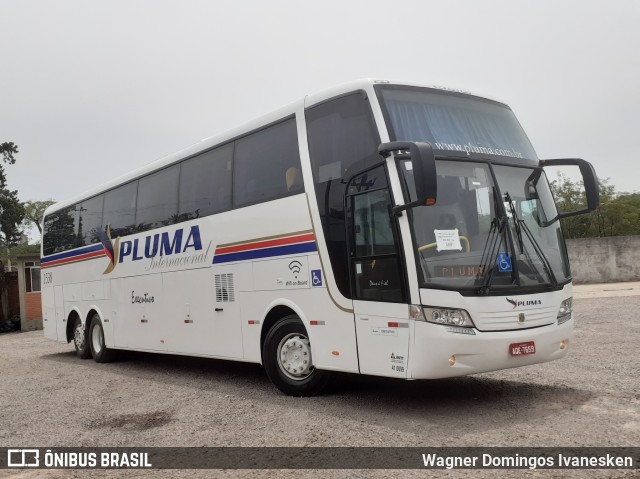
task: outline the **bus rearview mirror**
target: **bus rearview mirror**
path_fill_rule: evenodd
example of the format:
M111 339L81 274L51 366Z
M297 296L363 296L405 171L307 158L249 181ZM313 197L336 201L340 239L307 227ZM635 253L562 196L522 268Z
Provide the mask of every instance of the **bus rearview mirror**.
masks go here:
M394 212L398 212L411 207L420 206L430 206L435 204L437 200L437 182L435 161L435 157L432 147L429 143L421 142L390 142L379 145L378 150L379 154L385 158L395 153L397 159L409 157L412 164L416 195L416 200L402 206L398 206L394 208Z
M582 176L587 205L586 209L568 212L563 212L558 214L558 218L563 218L588 213L596 210L599 206L599 188L597 176L591 163L579 158L570 158L566 159L558 159L540 160L540 166L544 167L571 166L577 166Z

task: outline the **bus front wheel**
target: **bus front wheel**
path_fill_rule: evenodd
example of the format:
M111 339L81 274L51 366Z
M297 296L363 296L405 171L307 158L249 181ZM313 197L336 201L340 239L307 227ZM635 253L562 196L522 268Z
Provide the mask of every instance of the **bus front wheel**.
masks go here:
M82 359L86 359L91 358L91 351L87 339L86 331L85 327L80 318L81 317L76 317L74 327L74 345L77 356Z
M263 349L263 364L269 378L278 389L286 394L298 397L318 395L326 386L330 378L330 372L315 369L312 362L310 343L304 325L296 315L290 315L281 319L273 325L267 334Z

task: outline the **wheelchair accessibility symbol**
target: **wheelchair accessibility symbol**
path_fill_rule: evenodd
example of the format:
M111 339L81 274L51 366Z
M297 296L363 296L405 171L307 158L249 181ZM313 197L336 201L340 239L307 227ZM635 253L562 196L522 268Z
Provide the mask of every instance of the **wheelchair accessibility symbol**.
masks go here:
M502 253L498 253L497 260L499 272L510 272L512 271L512 267L511 260L507 252L500 252Z
M311 270L312 286L315 287L321 287L322 285L322 271L320 270Z

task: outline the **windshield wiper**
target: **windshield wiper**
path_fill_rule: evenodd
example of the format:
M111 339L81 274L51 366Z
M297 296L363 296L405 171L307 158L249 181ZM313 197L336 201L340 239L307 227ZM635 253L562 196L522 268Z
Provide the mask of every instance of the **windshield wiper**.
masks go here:
M509 205L510 210L513 218L516 232L521 253L524 253L524 247L521 228L519 223L519 219L513 202L509 192L506 192L504 196Z
M528 264L532 271L536 273L539 278L541 278L539 271L533 263L529 254L525 250L522 235L523 230L531 243L536 254L541 262L550 282L553 287L557 286L557 280L551 266L543 252L537 241L524 221L518 217L513 201L509 193L507 191L504 196L509 205L511 212L520 248L521 254L524 254Z
M505 215L499 219L496 215L492 220L490 229L483 250L479 267L479 274L485 274L482 280L482 284L475 289L476 294L487 294L489 290L495 266L493 263L499 247L501 243L504 230L508 221ZM499 211L498 206L498 195L495 187L492 187L493 193L495 211ZM488 272L485 272L491 263L492 266ZM480 277L477 282L480 282Z
M533 246L536 253L540 259L550 280L551 286L554 287L558 285L558 282L556 278L552 268L547 258L542 251L542 250L538 243L535 239L529 228L523 220L520 220L524 231L531 242Z

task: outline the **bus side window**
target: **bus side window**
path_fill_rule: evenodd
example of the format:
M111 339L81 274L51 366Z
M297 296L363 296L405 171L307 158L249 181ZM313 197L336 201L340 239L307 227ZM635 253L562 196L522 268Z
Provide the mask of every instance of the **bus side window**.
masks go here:
M43 239L44 243L43 250L44 255L48 255L68 250L74 248L77 240L77 231L75 227L75 212L76 206L70 206L56 212L52 213L45 218Z
M102 225L103 205L104 195L99 195L82 202L77 211L78 218L77 237L77 246L85 246L100 242L99 236Z
M288 184L287 176L290 169L301 170L295 120L291 118L253 133L236 141L234 157L233 203L236 208L289 196L303 191L301 181ZM289 176L294 180L292 172ZM289 188L296 185L300 187Z
M291 167L286 170L285 177L287 191L292 192L301 192L303 189L303 184L302 175L300 169L295 167Z
M189 159L182 163L180 178L180 193L178 215L178 221L186 221L229 210L231 209L231 181L233 144L229 144L206 152Z
M134 181L118 187L105 193L103 216L103 228L106 232L107 227L110 227L112 238L129 235L135 233L135 213L138 181Z
M368 100L364 92L357 91L350 94L326 101L306 109L307 133L317 204L333 273L338 289L344 297L351 298L351 284L349 274L349 258L346 231L344 198L346 185L344 181L351 176L349 172L357 171L382 160L377 151L380 140Z
M177 211L178 182L179 166L176 165L153 173L140 179L139 181L137 205L136 210L136 219L137 231L144 231L165 226L176 223Z

